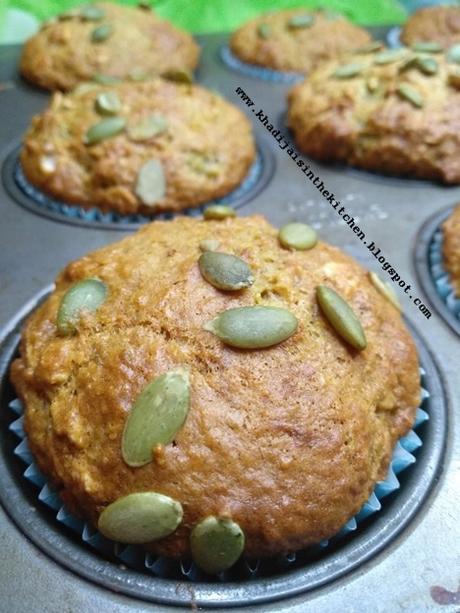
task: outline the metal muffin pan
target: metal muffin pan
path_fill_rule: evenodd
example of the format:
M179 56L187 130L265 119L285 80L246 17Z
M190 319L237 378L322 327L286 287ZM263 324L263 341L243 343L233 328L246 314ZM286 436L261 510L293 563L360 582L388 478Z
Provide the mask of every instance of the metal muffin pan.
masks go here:
M428 321L402 296L407 319L425 338L417 336L423 362L432 366L434 386L433 402L434 420L428 424L421 454L386 511L333 552L333 565L322 559L313 563L320 566L295 570L288 580L280 575L278 583L271 578L256 588L251 602L244 594L247 583L236 585L234 595L242 611L283 611L328 613L336 610L386 612L403 608L411 613L440 610L429 589L437 585L456 591L458 578L455 553L451 545L460 534L460 523L456 514L456 484L452 467L460 458L460 425L452 419L445 433L443 416L460 410L460 384L452 357L458 349L458 339L434 313ZM26 527L18 531L14 522L0 510L0 536L9 552L9 565L0 565L0 594L5 612L20 613L26 609L60 611L64 609L107 612L170 611L169 605L148 603L146 599L162 597L143 575L140 581L93 553L83 561L88 570L69 573L64 558L80 562L81 543L56 529L40 525L41 515L17 467L0 472L12 481L7 494L16 500L19 513L27 516ZM25 304L45 286L67 262L120 237L113 227L85 228L36 215L16 203L1 184L0 189L0 234L2 247L0 304L2 339L2 373L6 368L19 336L15 327L35 303ZM430 183L399 180L367 180L338 168L328 167L309 161L312 168L347 207L364 230L382 249L427 304L427 298L414 276L412 252L418 227L433 213L460 199L460 188L447 188ZM283 151L250 113L257 138L265 139L276 161L272 180L242 207L241 215L261 213L277 226L296 219L312 223L323 239L349 252L366 266L379 272L378 264ZM218 91L247 112L234 90L239 86L275 121L285 108L285 96L289 86L254 79L225 67L218 54L227 37L216 35L201 38L203 52L199 82ZM0 52L0 81L12 81L15 86L0 92L0 107L9 121L0 123L0 154L2 163L18 142L33 115L46 105L49 96L23 83L15 74L19 48L10 48L4 58ZM58 564L53 554L45 555L22 534L36 529L62 554ZM197 608L196 586L181 581L170 587L178 595L176 600ZM120 593L120 575L132 579L129 597ZM211 591L205 599L212 610L221 604L221 595ZM110 589L102 589L93 583L95 574ZM27 560L27 578L18 584L17 577L23 575ZM1 431L7 417L0 407ZM439 370L433 364L431 352L435 352ZM424 453L435 454L425 464ZM438 435L429 438L435 424ZM386 30L376 31L384 39Z

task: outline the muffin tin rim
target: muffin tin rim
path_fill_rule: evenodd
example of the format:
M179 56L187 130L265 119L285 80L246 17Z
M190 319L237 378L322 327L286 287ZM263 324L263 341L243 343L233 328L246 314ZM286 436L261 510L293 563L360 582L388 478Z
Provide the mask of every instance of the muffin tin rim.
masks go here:
M145 576L135 571L121 570L119 566L85 549L80 543L64 537L32 508L11 472L7 450L0 451L0 499L4 508L19 530L52 559L67 569L99 586L143 600L177 606L189 604L193 599L199 606L234 607L273 601L294 596L332 582L378 556L416 517L421 509L434 494L436 481L442 469L447 430L447 409L448 405L442 373L429 347L410 323L406 322L416 341L422 365L425 369L430 393L430 420L423 447L407 483L398 492L398 500L391 503L387 509L360 533L355 535L331 556L308 565L288 572L280 576L250 580L240 583L204 583L196 584ZM17 349L20 336L19 329L25 319L52 290L53 285L48 285L29 300L0 332L0 375L3 380L7 375L12 357Z

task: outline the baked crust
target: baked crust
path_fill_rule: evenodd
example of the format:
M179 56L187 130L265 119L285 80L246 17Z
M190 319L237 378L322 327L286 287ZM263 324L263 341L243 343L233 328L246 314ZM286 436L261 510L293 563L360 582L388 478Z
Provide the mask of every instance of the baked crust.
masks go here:
M61 200L88 208L96 206L105 211L116 211L123 214L143 213L148 215L162 211L180 211L226 195L241 183L255 158L255 146L249 121L237 108L216 94L196 85L180 84L157 79L141 83L125 83L109 87L93 85L89 91L83 86L68 94L55 93L48 109L34 118L25 138L21 154L23 169L29 181L43 191ZM105 118L95 111L95 99L103 91L115 91L122 104L121 117L126 119L127 129L120 134L89 146L84 141L87 130ZM166 195L153 206L146 206L136 194L136 182L141 166L150 159L161 160L166 178ZM165 131L141 142L132 140L128 129L153 114L165 117L168 125ZM50 173L49 164L51 158L54 170Z
M230 516L244 530L248 555L261 555L295 550L333 535L363 506L378 479L384 479L395 442L411 428L420 394L418 363L415 346L397 310L373 287L365 270L338 249L321 242L309 251L289 251L279 246L277 232L260 216L217 222L183 218L150 224L134 235L92 253L68 265L58 277L55 291L30 317L23 330L19 357L12 365L11 379L25 407L25 427L31 448L41 470L55 481L68 508L95 523L105 506L127 493L151 490L170 496L183 504L184 520L175 533L148 547L156 552L177 557L189 552L189 530L206 515ZM185 425L150 465L130 469L121 458L121 438L126 418L139 392L156 376L183 364L190 368L191 406ZM299 319L299 330L288 340L269 349L243 351L227 347L202 325L227 308L255 304L288 307ZM199 241L211 237L220 241L222 250L240 255L251 265L255 275L255 285L239 293L220 292L203 279L198 269ZM77 280L95 276L107 283L109 294L104 305L80 321L78 335L60 338L56 328L56 312L65 291ZM368 347L359 353L349 348L330 327L317 307L315 287L323 283L336 289L352 305L366 332Z
M248 22L235 31L230 40L231 50L242 60L249 63L284 71L308 72L319 63L335 57L344 51L365 45L372 40L367 31L351 23L339 15L330 15L324 11L309 12L304 9L283 10L260 16ZM310 27L302 28L289 28L288 23L292 17L307 14L313 15L314 21ZM261 24L267 24L271 30L271 35L267 38L261 38L258 33L258 29Z
M456 295L460 297L460 205L457 205L452 214L447 218L442 227L443 233L443 254L445 267L449 273L451 282L454 288Z
M456 43L460 43L460 7L456 6L432 6L419 9L412 14L403 27L401 34L401 39L403 43L410 46L415 43L425 41L436 42L447 48Z
M417 55L407 49L401 51L400 60L386 64L375 64L375 54L353 54L344 56L338 61L324 63L303 82L294 87L289 94L288 126L292 129L297 147L311 157L328 162L336 161L383 173L431 179L453 184L460 183L460 138L458 127L460 120L460 80L456 66L448 63L443 55L436 54L431 57L438 63L438 74L427 75L415 67L403 66ZM362 72L351 78L334 78L337 68L356 63L362 66ZM422 98L422 108L415 107L413 103L398 94L398 87L408 87Z
M46 89L70 90L80 82L90 80L98 73L124 79L144 73L154 76L176 69L195 70L199 59L199 48L191 36L158 17L154 12L140 8L121 6L108 2L101 2L96 5L105 11L105 17L99 21L85 21L77 16L46 23L38 33L26 42L21 58L20 69L23 76L30 81ZM91 42L91 33L96 27L108 23L114 27L113 33L103 42Z

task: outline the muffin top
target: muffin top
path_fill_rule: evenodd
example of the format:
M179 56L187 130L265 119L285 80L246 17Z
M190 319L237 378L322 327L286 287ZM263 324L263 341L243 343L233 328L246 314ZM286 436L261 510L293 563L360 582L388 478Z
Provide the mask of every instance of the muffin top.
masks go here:
M44 24L41 30L26 43L23 50L20 69L23 76L34 83L47 89L70 90L79 83L99 76L123 79L135 79L143 75L154 76L181 69L193 70L198 63L199 48L190 35L177 29L171 24L161 19L144 5L134 8L107 2L100 2L69 11Z
M242 181L255 157L255 147L250 123L238 109L218 95L198 86L155 79L151 81L105 86L85 83L69 94L55 93L48 108L34 119L24 141L21 157L24 172L31 183L58 199L86 207L96 206L105 211L115 211L125 214L141 212L147 215L161 211L178 211L227 195Z
M371 36L363 29L352 24L339 14L326 11L308 11L304 9L293 9L265 14L246 23L233 33L230 42L231 49L242 61L283 71L307 72L320 62L335 57L342 52L371 42Z
M453 212L443 224L442 228L443 232L443 254L445 267L450 275L450 280L454 288L456 295L460 297L460 205L457 205Z
M25 427L40 469L57 483L68 508L97 523L100 515L112 502L134 493L155 492L181 504L183 515L175 532L146 546L154 551L174 557L190 553L190 532L208 516L236 523L245 535L245 553L253 555L288 552L332 536L362 507L377 481L385 476L395 441L411 427L419 400L419 373L415 346L396 308L371 281L367 271L338 249L321 242L306 251L281 247L277 231L260 216L206 221L183 217L170 222L154 222L122 241L102 248L68 265L57 279L54 293L32 314L23 331L20 356L12 365L12 380L25 406ZM126 463L126 423L147 387L165 374L186 372L190 387L190 405L184 422L174 430L172 442L154 446L145 464ZM208 322L229 309L254 306L273 307L298 319L285 341L263 349L236 349L210 331ZM219 241L219 251L242 258L251 269L251 282L238 291L222 291L206 280L198 263L203 240ZM353 310L367 338L367 348L355 349L329 323L315 296L321 284L337 292ZM62 299L77 282L91 278L106 288L105 298L96 310L83 311L73 334L62 334ZM130 518L125 516L124 526L129 530Z
M460 43L460 6L438 6L423 7L414 12L407 21L402 29L401 38L402 42L407 45L426 41L439 43L442 47L446 48L456 43Z
M385 173L412 176L443 181L447 183L460 183L460 139L457 127L460 120L460 74L458 65L450 54L419 52L404 48L400 49L376 49L372 52L348 54L337 61L324 63L303 82L290 91L288 122L294 133L298 147L311 156L323 160L334 160Z

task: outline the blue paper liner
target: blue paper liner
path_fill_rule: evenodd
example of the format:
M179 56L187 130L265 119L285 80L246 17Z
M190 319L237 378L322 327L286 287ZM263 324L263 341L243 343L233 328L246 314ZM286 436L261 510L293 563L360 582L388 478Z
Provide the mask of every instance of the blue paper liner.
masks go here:
M456 318L460 320L460 297L456 296L455 289L451 283L449 273L445 270L443 262L443 233L440 227L433 235L429 246L428 257L429 268L433 281L437 293L451 313L452 312Z
M173 218L177 213L171 212L154 213L150 216L138 214L124 215L114 212L103 212L97 208L86 209L78 205L71 205L50 196L41 191L29 182L25 175L18 157L13 170L14 181L21 191L39 207L67 218L95 222L111 224L116 223L144 224L156 220L164 220ZM256 158L243 181L236 189L224 197L213 200L212 203L225 203L230 204L237 203L251 191L260 180L263 170L263 157L257 150ZM201 216L204 210L211 202L208 202L197 207L189 208L180 211L180 215L195 216Z
M388 32L386 36L388 45L391 48L399 48L404 47L400 39L401 31L402 33L402 28L398 26L393 26Z
M123 545L106 539L100 532L87 522L76 517L63 505L58 493L38 468L31 453L23 426L23 407L19 399L9 402L9 408L17 417L8 427L20 440L13 453L27 466L23 475L38 491L38 501L56 514L56 520L78 535L82 541L104 556L117 559L120 563L140 572L149 572L158 577L170 579L180 579L195 582L210 579L207 575L202 571L189 559L176 560L148 553L140 546ZM338 534L333 537L307 549L269 559L250 559L243 556L233 568L218 575L216 580L223 581L254 578L264 573L264 565L274 563L279 571L293 567L312 553L325 550L330 544L354 532L363 521L380 511L385 498L400 488L398 475L417 461L414 453L422 446L422 441L416 431L429 419L429 414L423 408L425 401L430 395L428 391L422 387L421 406L417 410L413 430L399 440L395 446L387 477L376 484L374 491L358 513L345 524ZM422 385L425 372L420 368Z
M235 56L228 45L223 45L220 49L220 56L222 60L228 67L245 75L248 76L273 82L280 83L291 84L305 79L306 75L301 73L293 72L285 72L263 67L253 64L246 63Z

